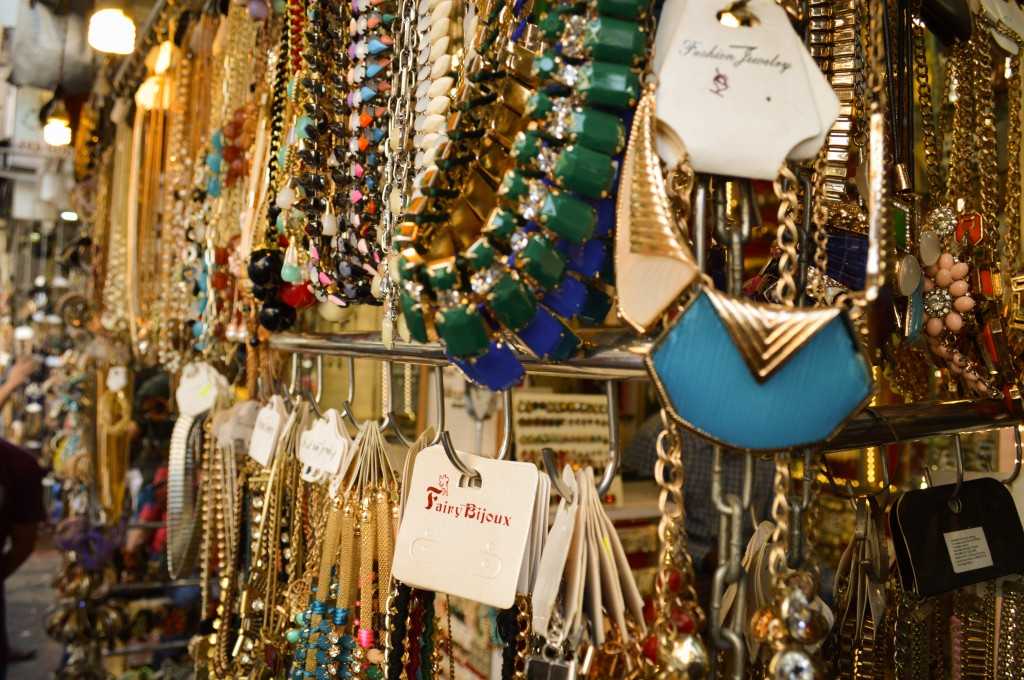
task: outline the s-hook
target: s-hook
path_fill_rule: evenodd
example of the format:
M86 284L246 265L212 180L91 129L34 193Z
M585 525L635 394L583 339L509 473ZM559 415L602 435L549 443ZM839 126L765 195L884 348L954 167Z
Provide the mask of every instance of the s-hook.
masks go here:
M383 418L379 426L381 433L385 434L390 430L404 447L408 447L412 444L403 433L398 425L397 417L393 409L391 396L393 384L392 383L393 379L390 361L382 361L382 401L384 413Z
M598 497L603 498L608 492L621 464L621 453L619 443L618 402L617 383L609 380L606 384L606 392L609 429L609 459L601 479L597 486ZM545 469L551 481L552 486L561 497L571 502L574 496L562 481L555 458L555 453L550 447L544 447L542 451L542 457Z
M441 444L449 461L461 473L460 486L480 486L482 479L480 473L466 464L459 455L452 442L446 426L444 380L443 366L435 366L434 371L434 384L436 408L435 427L436 435L431 445ZM497 460L506 460L513 449L512 403L511 389L503 391L504 427L503 437L495 458Z

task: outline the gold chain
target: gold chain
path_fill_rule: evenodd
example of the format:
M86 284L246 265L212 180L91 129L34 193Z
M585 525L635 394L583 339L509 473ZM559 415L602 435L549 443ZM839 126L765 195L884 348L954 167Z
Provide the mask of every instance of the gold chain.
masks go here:
M778 266L779 278L775 286L775 293L780 303L788 307L795 307L797 297L796 278L798 262L797 245L799 241L799 233L796 223L796 215L799 203L797 191L798 182L796 176L788 164L783 164L774 183L774 191L780 202L778 209L778 225L776 244L780 251Z
M997 193L999 181L997 138L994 104L992 40L990 31L976 31L972 39L972 63L974 74L972 79L975 94L974 99L975 122L974 127L976 138L975 151L980 179L979 192L980 196L979 207L985 224L995 226L999 211Z
M934 104L926 46L926 29L920 15L920 0L917 1L913 26L914 78L915 76L918 108L921 120L921 134L928 188L934 202L939 198L942 184L941 173L941 156L936 128Z

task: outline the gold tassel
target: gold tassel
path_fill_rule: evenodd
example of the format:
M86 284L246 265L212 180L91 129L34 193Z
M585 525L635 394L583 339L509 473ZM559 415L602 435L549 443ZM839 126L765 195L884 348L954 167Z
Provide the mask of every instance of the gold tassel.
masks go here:
M387 599L384 594L390 591L391 581L391 571L394 537L392 533L392 510L387 493L383 490L378 490L375 495L375 503L377 542L378 585L380 596L378 600L378 610L381 615L386 614L387 606Z

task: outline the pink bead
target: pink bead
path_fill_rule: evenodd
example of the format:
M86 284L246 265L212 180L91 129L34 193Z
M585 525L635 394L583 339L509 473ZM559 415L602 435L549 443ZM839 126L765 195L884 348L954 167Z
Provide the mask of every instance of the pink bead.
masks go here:
M952 332L959 332L963 327L963 318L957 311L950 311L945 318L945 324Z
M319 257L318 250L315 246L311 245L310 248L310 257L319 260Z
M361 178L364 173L363 167L358 162L353 165L353 175L357 178Z
M955 298L962 297L968 293L968 285L966 281L962 280L957 280L952 283L949 288L950 294Z
M963 296L955 299L953 303L954 309L959 312L967 312L974 308L975 302L972 297Z
M948 364L948 367L951 372L957 375L961 374L963 370L963 369L958 366L954 364Z
M360 646L364 649L368 649L372 647L374 643L374 634L372 629L366 628L360 628L358 634L358 641Z
M321 284L325 286L333 282L328 275L323 272L318 272L318 279Z
M341 298L337 296L332 294L327 296L328 301L340 307L346 306L346 304Z
M966 278L969 269L967 263L961 262L954 264L950 270L954 280L962 280Z
M932 318L928 320L926 327L926 331L931 337L936 337L942 333L944 327L942 319Z
M938 264L939 268L944 269L950 269L954 266L955 262L953 255L947 252L942 254L939 259Z
M953 278L950 270L945 268L940 268L935 277L935 283L942 288L946 288L950 286L953 280Z
M357 189L353 189L350 194L350 201L354 204L359 203L363 197L362 193Z

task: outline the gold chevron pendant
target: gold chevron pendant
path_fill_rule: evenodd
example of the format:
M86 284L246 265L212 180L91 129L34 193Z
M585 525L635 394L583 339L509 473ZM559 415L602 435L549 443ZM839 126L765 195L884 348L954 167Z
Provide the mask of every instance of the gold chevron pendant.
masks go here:
M678 227L670 204L655 145L656 124L654 87L650 87L640 100L635 113L630 138L624 158L616 207L616 230L615 253L618 314L639 332L648 332L656 325L663 313L699 277L700 272Z

